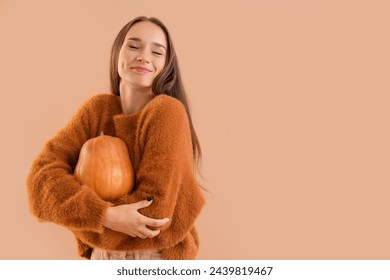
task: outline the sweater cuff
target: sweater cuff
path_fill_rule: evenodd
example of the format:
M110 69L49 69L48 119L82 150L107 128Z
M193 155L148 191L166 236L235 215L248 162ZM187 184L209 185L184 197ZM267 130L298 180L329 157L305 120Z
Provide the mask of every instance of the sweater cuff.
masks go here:
M79 207L80 207L79 211L83 213L83 220L89 223L84 225L76 223L76 227L74 229L78 230L82 229L83 230L89 230L98 233L102 233L105 229L103 225L104 220L104 216L107 209L113 205L112 203L101 199L94 191L90 190L88 186L83 185L84 191L80 192L81 197L79 198L81 202Z

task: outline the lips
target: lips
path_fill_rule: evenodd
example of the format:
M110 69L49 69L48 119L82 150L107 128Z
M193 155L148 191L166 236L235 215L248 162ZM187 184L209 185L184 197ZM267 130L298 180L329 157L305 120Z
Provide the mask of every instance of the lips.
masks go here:
M136 67L131 67L132 70L139 73L148 73L153 71L145 67L139 66L134 66Z

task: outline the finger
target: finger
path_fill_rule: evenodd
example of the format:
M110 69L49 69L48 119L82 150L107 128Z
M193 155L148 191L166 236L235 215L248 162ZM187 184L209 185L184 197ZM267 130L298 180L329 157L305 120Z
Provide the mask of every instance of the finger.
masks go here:
M141 235L142 233L145 237L152 238L156 236L160 233L160 230L152 230L145 227L141 230Z
M170 219L168 218L159 219L155 219L144 216L143 217L142 222L146 225L154 227L159 227L164 225L169 222Z
M148 237L144 235L145 234L139 233L138 232L137 237L138 237L142 239L146 239Z

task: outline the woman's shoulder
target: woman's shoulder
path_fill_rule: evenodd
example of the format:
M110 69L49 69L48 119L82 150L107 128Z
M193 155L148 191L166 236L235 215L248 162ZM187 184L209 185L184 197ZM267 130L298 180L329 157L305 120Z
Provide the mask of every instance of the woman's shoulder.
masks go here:
M141 123L146 126L150 125L160 127L173 127L180 126L188 122L187 117L186 111L184 105L177 99L173 97L164 94L160 94L153 98L142 110L140 115Z
M97 104L104 104L117 103L118 101L118 96L114 95L115 94L103 93L97 93L89 98L86 103Z
M90 111L96 112L100 112L102 110L115 110L120 104L119 98L116 95L107 93L97 93L88 98L81 106L81 107Z
M185 114L185 108L181 101L171 96L163 94L159 94L161 95L158 95L152 100L149 103L146 111L153 112L155 112L159 114L165 114L173 116L177 116L183 114Z

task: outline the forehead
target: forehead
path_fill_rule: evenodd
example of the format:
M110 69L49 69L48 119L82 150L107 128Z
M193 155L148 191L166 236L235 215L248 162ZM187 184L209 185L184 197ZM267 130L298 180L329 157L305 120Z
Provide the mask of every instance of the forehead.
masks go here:
M147 43L158 43L164 45L166 48L167 44L167 41L164 33L162 29L157 25L151 22L146 21L144 22L139 22L135 24L131 27L127 33L126 38L126 40L131 37L136 37L142 40L142 42Z

